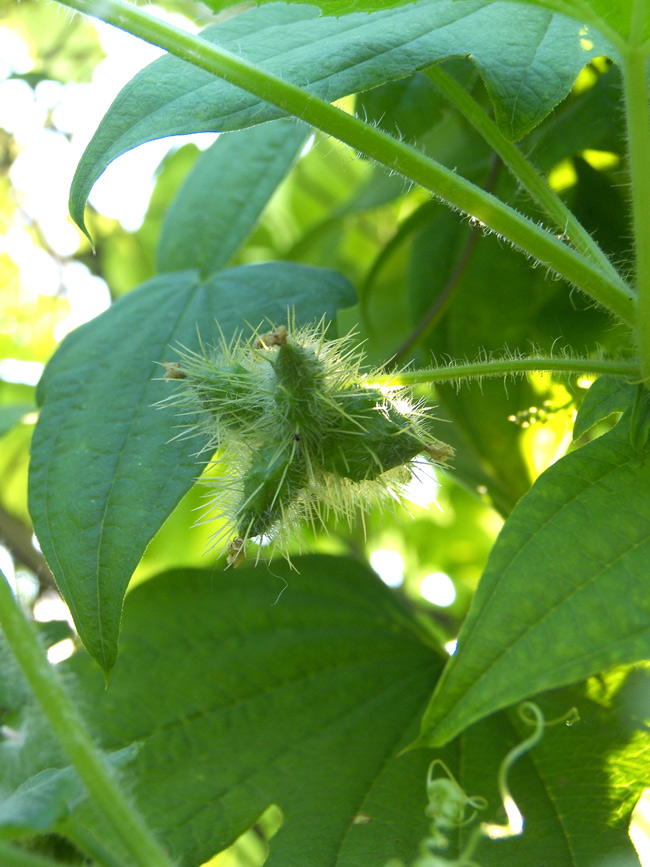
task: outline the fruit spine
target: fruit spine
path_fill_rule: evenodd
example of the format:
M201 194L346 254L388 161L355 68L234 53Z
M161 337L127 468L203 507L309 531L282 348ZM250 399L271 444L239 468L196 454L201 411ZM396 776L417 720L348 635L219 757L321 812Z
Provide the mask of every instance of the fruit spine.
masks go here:
M179 361L166 363L165 379L177 383L177 391L162 403L174 406L184 420L184 435L201 434L208 439L204 451L221 450L216 462L223 475L205 483L214 488L207 513L222 513L229 518L225 529L214 536L214 544L226 543L228 564L236 567L244 558L249 541L269 542L289 559L289 546L303 523L324 525L330 516L352 520L356 512L399 499L404 484L414 475L414 459L422 453L441 465L452 456L453 450L430 434L432 419L426 406L401 386L372 386L373 373L362 373L363 354L350 336L328 341L324 320L316 325L300 328L280 326L246 340L237 334L229 343L222 337L217 347L198 351L179 349Z

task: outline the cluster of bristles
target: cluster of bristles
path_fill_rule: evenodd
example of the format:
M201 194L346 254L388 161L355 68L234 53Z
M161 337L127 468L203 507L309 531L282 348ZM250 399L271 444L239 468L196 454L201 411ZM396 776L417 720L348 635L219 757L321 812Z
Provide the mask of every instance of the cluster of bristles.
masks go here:
M165 363L166 379L178 383L178 391L165 402L179 408L186 420L185 433L208 435L204 451L221 450L216 462L222 475L206 482L218 488L209 505L209 514L217 509L230 519L222 532L215 534L214 542L226 544L228 564L236 567L244 558L248 542L271 543L288 557L288 546L303 523L324 526L330 516L347 519L389 500L398 500L402 486L412 478L415 458L422 454L441 464L452 455L452 449L429 434L432 419L421 402L414 402L402 387L372 387L372 374L362 373L363 354L349 337L327 341L325 323L299 329L282 326L245 340L238 336L207 351L179 350L179 362Z

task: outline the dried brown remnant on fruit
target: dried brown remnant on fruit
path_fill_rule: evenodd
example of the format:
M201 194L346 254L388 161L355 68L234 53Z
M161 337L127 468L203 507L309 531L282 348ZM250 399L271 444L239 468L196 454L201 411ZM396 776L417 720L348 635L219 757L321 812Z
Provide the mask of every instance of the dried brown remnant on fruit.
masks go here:
M436 441L435 443L429 444L423 447L423 451L437 463L443 464L454 457L455 453L453 447L440 441Z
M253 345L255 349L269 348L275 346L286 346L288 331L286 326L279 326L277 329L258 336Z
M182 369L181 365L177 362L162 362L165 372L164 379L165 381L178 380L182 380L187 378L186 374Z
M234 567L232 568L237 568L245 558L245 542L241 537L236 537L229 543L227 551L227 564Z

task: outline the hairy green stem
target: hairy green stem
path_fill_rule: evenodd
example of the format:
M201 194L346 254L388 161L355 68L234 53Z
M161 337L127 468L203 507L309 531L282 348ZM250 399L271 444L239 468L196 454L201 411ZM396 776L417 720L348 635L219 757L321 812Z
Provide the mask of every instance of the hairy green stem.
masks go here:
M0 840L0 863L5 867L61 867L61 862L53 860L48 857L33 853L4 841Z
M645 382L650 384L650 125L648 115L648 100L647 73L648 47L643 45L646 0L634 0L630 25L629 41L623 54L623 74L628 140L629 166L630 170L634 240L636 256L636 281L638 297L636 332L639 356Z
M372 377L372 385L407 385L430 384L496 377L546 371L567 375L608 375L638 379L641 374L638 364L632 362L545 356L534 357L492 358L464 363L454 363L439 367L400 371Z
M497 125L459 84L438 65L427 69L426 74L448 99L473 126L499 155L509 170L577 249L610 275L613 281L623 283L615 268L594 239L516 146L503 135Z
M132 863L138 867L172 867L170 860L153 836L132 804L127 801L117 782L106 766L99 751L93 742L79 713L67 695L53 666L49 663L32 626L27 621L14 599L7 580L0 571L0 622L7 641L51 726L61 743L68 757L100 810L112 826L116 837L121 840L132 856Z
M103 20L164 49L187 62L204 69L274 105L316 128L340 140L388 168L424 187L448 203L499 234L590 296L629 325L635 321L635 298L632 291L554 236L491 195L404 143L302 89L279 78L219 47L157 19L121 0L65 0L65 5Z

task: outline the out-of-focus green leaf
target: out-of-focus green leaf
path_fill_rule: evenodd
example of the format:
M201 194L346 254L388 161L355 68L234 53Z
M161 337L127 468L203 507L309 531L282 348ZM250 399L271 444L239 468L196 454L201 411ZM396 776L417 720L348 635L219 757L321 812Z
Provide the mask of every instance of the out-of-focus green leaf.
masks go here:
M647 506L650 495L650 463L647 450L641 455L630 443L629 424L622 422L612 431L560 460L545 472L511 514L495 544L459 638L457 652L449 662L424 717L418 744L444 745L473 722L537 692L577 681L613 665L634 662L650 656L650 607L647 590L647 565L650 552L650 517Z
M32 777L19 787L6 799L0 803L0 838L12 839L55 831L59 823L68 818L73 811L87 795L85 787L73 768L68 767L61 769L47 769ZM110 765L116 768L134 760L138 748L135 744L106 757Z
M614 377L602 377L591 385L583 400L576 417L573 432L573 437L576 441L599 422L606 419L615 412L622 412L632 406L636 390L635 385Z
M428 130L441 120L445 104L431 81L421 72L410 77L388 82L382 86L362 93L357 97L356 110L359 116L397 137L412 141Z
M30 471L30 510L39 542L75 620L80 637L91 654L108 673L115 663L123 596L129 580L147 544L202 470L195 456L202 444L195 439L176 438L180 424L173 412L153 406L171 392L163 381L161 361L173 360L175 344L198 349L197 326L205 345L218 342L217 321L226 339L248 323L286 322L288 310L294 310L299 323L334 317L337 309L354 301L354 291L342 274L283 262L223 270L205 282L193 271L159 276L123 298L101 316L69 335L47 367L38 391L42 409L34 435Z
M37 629L40 637L46 647L50 647L64 640L74 638L74 633L67 621L63 620L52 620L50 621L40 622L36 621L34 625Z
M108 750L140 743L130 790L149 821L181 867L195 867L232 842L273 802L284 812L283 827L272 840L268 865L329 867L333 864L381 864L392 854L411 859L427 829L421 797L430 753L419 751L396 757L412 735L441 665L441 657L424 644L411 618L373 573L357 562L343 558L309 557L295 559L296 573L283 564L238 570L235 576L200 570L174 571L142 583L127 596L121 654L107 691L97 671L82 654L65 663L80 679L93 726Z
M330 101L401 78L448 57L469 54L479 68L494 104L497 122L510 138L517 139L536 126L568 93L579 71L593 58L608 52L607 42L594 36L588 49L581 42L580 27L575 21L524 5L517 8L515 40L512 29L515 21L510 4L487 5L479 0L423 0L400 8L339 18L322 18L315 7L278 4L256 7L202 32L201 36ZM168 135L239 129L282 116L281 110L173 56L164 56L142 71L122 90L104 118L80 162L71 188L70 207L73 218L82 228L85 203L95 181L113 159L142 143Z
M78 777L69 768L64 770L47 769L43 771L23 784L8 798L0 804L0 837L12 839L53 830L61 819L67 817L83 795L83 787Z
M226 265L253 229L265 205L290 168L309 133L309 128L291 121L280 120L232 134L224 134L200 157L165 215L157 250L157 268L159 272L180 271L193 267L205 276Z
M16 404L14 405L9 404L5 405L0 405L0 436L1 436L20 422L21 419L28 413L34 411L35 407L30 404Z
M594 149L623 155L626 146L624 128L620 121L623 110L621 77L618 67L612 66L607 72L600 75L595 84L579 94L572 93L544 122L526 137L523 147L529 158L540 171L547 172L561 160L578 154L586 149ZM569 206L580 204L579 200Z

